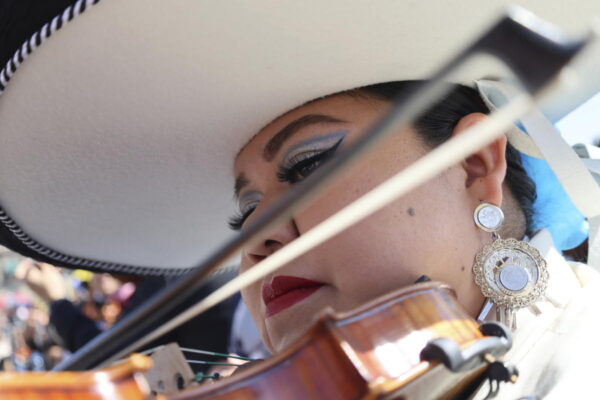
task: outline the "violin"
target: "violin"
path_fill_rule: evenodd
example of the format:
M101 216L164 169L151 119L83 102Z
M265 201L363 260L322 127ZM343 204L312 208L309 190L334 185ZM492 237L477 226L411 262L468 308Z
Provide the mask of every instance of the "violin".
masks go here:
M167 396L167 400L214 399L220 400L287 399L452 399L465 397L488 375L489 365L500 366L496 360L511 347L510 334L499 325L479 324L466 313L458 303L454 292L446 285L435 281L412 285L376 299L352 311L345 313L335 313L331 310L324 311L309 331L282 353L230 377L209 385L204 385ZM515 380L517 375L515 369L505 365L506 380Z
M427 282L412 285L378 298L350 312L336 314L331 309L323 311L312 328L284 352L230 377L209 385L201 385L176 393L155 397L162 400L225 399L247 400L260 399L447 399L465 398L486 378L498 381L516 381L517 370L496 360L511 347L510 333L499 324L477 324L458 303L454 291L444 284L437 282ZM0 374L0 398L5 399L145 399L154 397L142 374L151 368L151 359L136 353L122 363L102 370L85 372L10 373Z
M0 398L4 400L46 400L50 399L71 400L136 400L149 399L150 389L144 378L143 373L151 368L152 364L150 358L140 354L133 354L125 361L102 370L81 372L52 372L0 373Z

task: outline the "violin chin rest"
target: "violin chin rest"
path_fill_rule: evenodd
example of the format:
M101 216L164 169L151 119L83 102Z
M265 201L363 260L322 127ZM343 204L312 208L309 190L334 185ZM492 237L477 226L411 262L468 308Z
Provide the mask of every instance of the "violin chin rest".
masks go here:
M456 372L470 370L478 367L487 362L489 364L494 362L500 356L506 353L512 347L512 336L509 330L500 323L492 322L486 322L480 325L480 331L487 337L477 340L461 349L458 343L448 338L438 338L430 340L420 354L421 360L431 362L438 362L442 364L451 371Z

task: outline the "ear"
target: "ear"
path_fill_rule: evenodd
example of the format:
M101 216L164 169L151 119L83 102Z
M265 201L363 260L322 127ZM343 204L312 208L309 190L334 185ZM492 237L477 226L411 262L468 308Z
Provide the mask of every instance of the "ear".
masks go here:
M503 135L496 140L465 159L461 164L467 176L465 183L468 193L473 197L475 202L487 202L499 206L502 204L502 184L505 178L507 165L505 155L507 138ZM485 114L479 113L471 113L460 119L453 131L453 135L457 135L474 125L488 118Z

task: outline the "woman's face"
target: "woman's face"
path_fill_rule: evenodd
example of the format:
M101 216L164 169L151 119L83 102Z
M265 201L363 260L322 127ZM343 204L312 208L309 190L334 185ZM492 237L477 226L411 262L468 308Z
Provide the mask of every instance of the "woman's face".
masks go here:
M339 312L350 310L377 296L412 283L422 275L448 283L456 290L460 302L474 315L482 305L483 298L473 282L471 269L476 252L491 238L490 234L478 230L473 223L473 211L480 201L499 203L494 182L490 183L485 171L490 169L485 154L480 157L476 154L384 208L371 217L334 237L275 272L243 290L242 294L267 346L277 353L303 333L312 323L316 314L328 306ZM340 95L311 103L287 113L263 129L246 144L235 160L239 205L245 223L250 222L276 202L291 187L338 150L352 143L386 111L387 103L372 99ZM346 170L338 180L321 195L284 225L270 232L256 245L243 251L241 269L245 271L417 159L428 151L412 130L408 129L389 139L356 165ZM457 129L472 122L458 124Z

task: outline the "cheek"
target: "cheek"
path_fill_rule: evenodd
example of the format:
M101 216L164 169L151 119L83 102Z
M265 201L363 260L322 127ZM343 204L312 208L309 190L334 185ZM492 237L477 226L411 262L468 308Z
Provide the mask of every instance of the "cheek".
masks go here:
M306 208L306 212L297 214L303 225L301 233L309 229L370 191L418 159L425 151L415 143L414 137L406 132L396 138L393 138L374 150L363 159L343 172L330 187Z
M262 316L263 314L261 310L261 301L260 284L254 284L249 286L248 286L241 290L242 299L247 307L248 311L261 335L264 344L270 349L271 349L269 338L268 338L264 320Z
M254 283L241 289L242 298L246 305L250 314L258 327L265 324L259 323L262 318L262 314L260 309L261 303L260 279L259 282ZM240 275L248 271L253 264L248 258L244 251L240 265Z
M257 285L251 285L247 286L241 290L242 299L243 299L253 319L257 321L260 314L260 303L258 302L259 298L258 294Z
M450 171L414 191L346 231L341 233L313 251L312 256L318 260L324 274L331 280L342 295L357 302L364 301L384 293L412 283L422 275L427 275L433 279L455 284L456 274L462 270L469 271L477 246L474 226L461 175ZM299 229L308 229L356 198L364 189L355 181L347 181L321 198L317 207L310 207L296 218Z
M330 269L330 276L335 285L344 295L353 299L357 305L374 297L411 283L424 273L421 248L423 242L414 234L418 227L418 222L405 215L406 204L395 204L379 212L328 242L317 258L325 260L324 265L336 267Z

